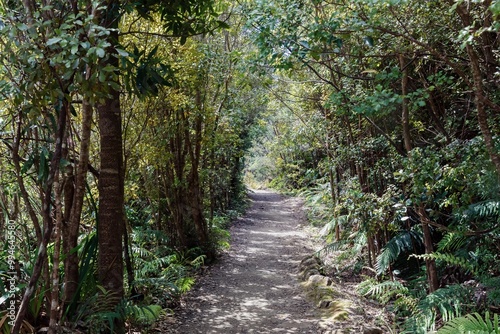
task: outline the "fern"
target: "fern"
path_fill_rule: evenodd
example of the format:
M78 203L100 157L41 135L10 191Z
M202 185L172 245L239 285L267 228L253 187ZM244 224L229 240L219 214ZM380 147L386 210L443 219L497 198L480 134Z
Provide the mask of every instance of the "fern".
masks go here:
M437 250L441 252L445 251L446 252L453 252L458 250L462 248L466 243L467 239L465 236L455 232L449 232L444 235L442 239L438 244L437 246Z
M403 231L398 234L389 241L384 247L381 253L377 257L375 268L377 272L377 275L381 275L387 270L391 263L397 260L400 255L413 249L415 243L422 243L422 234L412 231Z
M477 276L477 271L475 266L471 262L464 258L455 256L455 255L445 253L441 253L433 252L435 253L416 255L411 255L411 256L419 259L430 260L440 260L445 262L449 264L458 266L467 270Z
M495 221L496 223L500 222L500 201L494 200L489 200L470 205L465 211L458 215L458 221L464 223L468 223L472 221L481 220L486 220Z
M436 321L440 315L442 319L445 322L462 315L464 304L468 303L471 297L469 291L460 285L453 285L448 287L439 289L420 300L414 312L413 316L408 319L405 324L405 331L402 333L426 333L430 330L434 330L436 325Z
M394 309L398 311L398 313L404 312L406 314L414 314L417 308L419 301L419 299L414 296L410 294L404 294L402 293L398 295L398 297L394 302Z
M158 257L146 259L142 259L140 258L136 259L137 263L137 273L139 277L145 277L149 275L149 274L156 275L164 268L169 266L176 259L174 255L169 255L164 257Z
M325 225L320 232L321 237L322 236L330 236L337 226L345 226L350 218L349 215L341 215L337 217L334 217L326 224Z
M438 330L437 334L500 334L500 328L499 323L498 314L494 314L492 321L490 317L489 312L486 312L484 318L478 313L469 314L463 317L459 317L452 320L447 323L439 330Z
M366 234L360 231L357 231L349 236L338 241L330 243L316 252L319 257L323 253L327 255L334 252L342 251L344 252L335 257L336 261L340 263L346 260L352 262L352 260L358 260L361 253L366 244ZM347 267L350 265L348 263Z
M77 319L81 321L75 321L75 325L80 322L90 329L89 333L113 332L115 325L117 321L121 322L128 321L135 324L146 325L152 325L164 312L161 306L157 305L149 305L143 306L133 304L130 300L122 299L116 305L117 299L115 294L107 291L102 287L98 286L99 291L79 306Z
M397 281L385 281L381 283L376 282L373 278L369 280L365 281L358 286L358 292L363 295L379 301L384 304L387 304L390 300L400 296L408 293L408 288L404 286L401 282Z
M326 254L328 254L339 251L345 250L346 246L346 245L350 244L345 240L338 240L340 241L333 242L328 244L316 252L319 256L323 251Z
M146 306L139 305L135 305L129 302L127 302L122 305L123 309L123 313L126 319L131 321L131 322L143 325L152 325L164 312L161 306L157 305L144 305Z

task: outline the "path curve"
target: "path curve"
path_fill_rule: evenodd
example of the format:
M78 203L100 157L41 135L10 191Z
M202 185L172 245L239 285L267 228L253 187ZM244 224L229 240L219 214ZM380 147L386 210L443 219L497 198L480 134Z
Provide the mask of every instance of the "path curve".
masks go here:
M204 275L185 298L184 306L176 312L171 324L163 324L163 333L190 334L201 333L206 334L267 333L319 333L319 317L311 303L307 301L297 279L298 267L301 259L312 252L308 242L308 236L301 226L306 224L300 199L288 198L270 191L256 190L249 194L253 204L244 217L236 221L231 229L232 240L230 249L205 277Z

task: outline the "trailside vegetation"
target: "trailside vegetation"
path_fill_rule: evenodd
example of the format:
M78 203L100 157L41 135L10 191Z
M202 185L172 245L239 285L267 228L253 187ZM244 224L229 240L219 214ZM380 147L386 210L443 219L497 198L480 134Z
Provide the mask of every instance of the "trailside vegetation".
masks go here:
M277 0L269 2L257 2L248 8L248 28L260 52L254 59L256 65L271 68L274 81L268 88L270 99L267 132L261 138L261 147L254 150L254 163L248 166L248 180L263 182L270 186L302 194L310 203L309 217L319 226L329 245L318 253L326 258L333 254L334 275L346 278L345 273L362 277L359 294L377 300L394 313L398 332L421 333L432 331L447 323L440 332L449 332L459 328L465 333L498 332L498 322L491 314L500 312L500 247L500 86L500 3L496 1L376 1L364 0L354 1Z
M266 106L255 77L246 73L242 54L248 46L238 34L242 19L234 15L233 5L222 1L95 1L91 0L49 1L0 1L0 240L0 333L28 333L44 328L49 332L122 333L137 328L145 329L177 303L178 297L192 286L194 271L214 259L218 250L228 245L227 223L244 207L245 191L242 176L245 151L250 147L256 118Z

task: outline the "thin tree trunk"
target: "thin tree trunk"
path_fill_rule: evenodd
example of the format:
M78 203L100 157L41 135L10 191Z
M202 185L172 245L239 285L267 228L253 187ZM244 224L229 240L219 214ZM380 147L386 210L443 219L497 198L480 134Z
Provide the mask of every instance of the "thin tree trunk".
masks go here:
M402 123L404 143L408 156L411 156L412 144L409 122L409 116L408 101L407 97L408 93L408 73L403 55L400 55L399 58L401 70L403 74L401 84L403 98L402 103ZM425 210L424 204L420 204L417 210L419 214L423 232L423 238L426 254L431 254L434 250L432 237L428 223L429 219ZM439 286L439 282L437 273L435 260L429 259L426 262L426 266L429 288L429 293L437 290Z
M478 56L472 44L468 43L466 47L467 54L469 58L471 71L472 72L474 93L476 104L478 123L485 142L485 144L491 160L495 167L498 177L500 177L500 155L497 150L488 122L488 116L486 108L486 104L495 109L496 110L500 110L499 106L488 99L485 93L483 85L483 77ZM473 20L468 10L464 4L459 4L456 9L465 27L471 27ZM485 57L487 61L491 57L490 50L491 46L482 46L486 54ZM483 42L489 39L484 34L488 32L483 32ZM478 38L474 36L474 41L478 41ZM481 45L480 41L477 43ZM487 10L487 5L485 5Z
M431 235L429 226L429 222L430 218L428 217L427 213L423 204L418 207L418 212L422 225L424 240L425 253L429 254L433 253L434 249ZM436 260L426 259L426 264L427 274L429 286L429 292L431 293L435 291L439 288L439 283L435 261Z
M206 251L208 257L213 257L214 255L209 244L207 225L203 213L203 206L201 196L199 177L199 165L201 154L201 145L203 120L201 114L202 105L201 100L201 94L199 90L196 93L196 103L199 110L194 110L199 114L195 115L194 126L195 133L194 142L191 139L189 128L189 122L184 113L181 115L185 128L184 135L191 163L191 168L188 185L191 196L190 200L191 214L196 230L198 239L201 247Z
M406 150L408 154L412 149L410 128L409 121L408 95L408 88L407 90L408 82L408 72L404 57L401 53L399 56L399 60L402 73L401 85L402 93L402 117L403 137Z
M43 238L39 219L32 204L31 205L30 197L26 188L24 180L21 173L20 157L19 154L21 138L22 133L21 126L23 123L21 116L17 119L18 127L16 130L16 135L13 143L12 152L12 160L14 164L16 178L22 197L35 230L35 234L37 239L37 243L41 242Z
M73 251L78 245L78 235L83 204L85 193L86 176L88 171L90 140L92 126L93 108L85 97L82 103L82 124L80 148L79 159L76 168L76 172L74 176L74 191L69 220L65 221L66 225L63 230L64 236L63 251L65 255L64 267L65 269L65 282L64 299L65 304L71 303L76 297L78 285L79 273L79 264L78 253ZM87 68L88 71L87 76L89 77L91 69Z
M59 286L60 279L59 270L61 243L61 232L63 216L62 199L61 201L63 187L60 184L60 173L56 173L54 180L55 202L55 223L53 235L54 241L54 247L52 265L52 287L50 301L50 314L48 334L56 334L57 332L58 322L60 313L59 310L59 295L60 291Z

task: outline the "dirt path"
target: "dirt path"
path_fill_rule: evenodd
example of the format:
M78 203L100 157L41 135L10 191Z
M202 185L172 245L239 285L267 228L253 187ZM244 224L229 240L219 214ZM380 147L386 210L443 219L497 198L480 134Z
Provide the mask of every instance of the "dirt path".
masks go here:
M306 300L297 278L298 266L303 257L313 252L308 244L308 237L300 225L305 224L300 201L294 198L285 198L280 195L267 191L256 191L251 194L252 206L244 217L236 222L231 229L231 248L206 276L202 277L185 299L184 307L178 310L171 324L162 324L169 329L161 332L186 334L203 333L231 334L242 333L318 333L319 316L310 302Z

